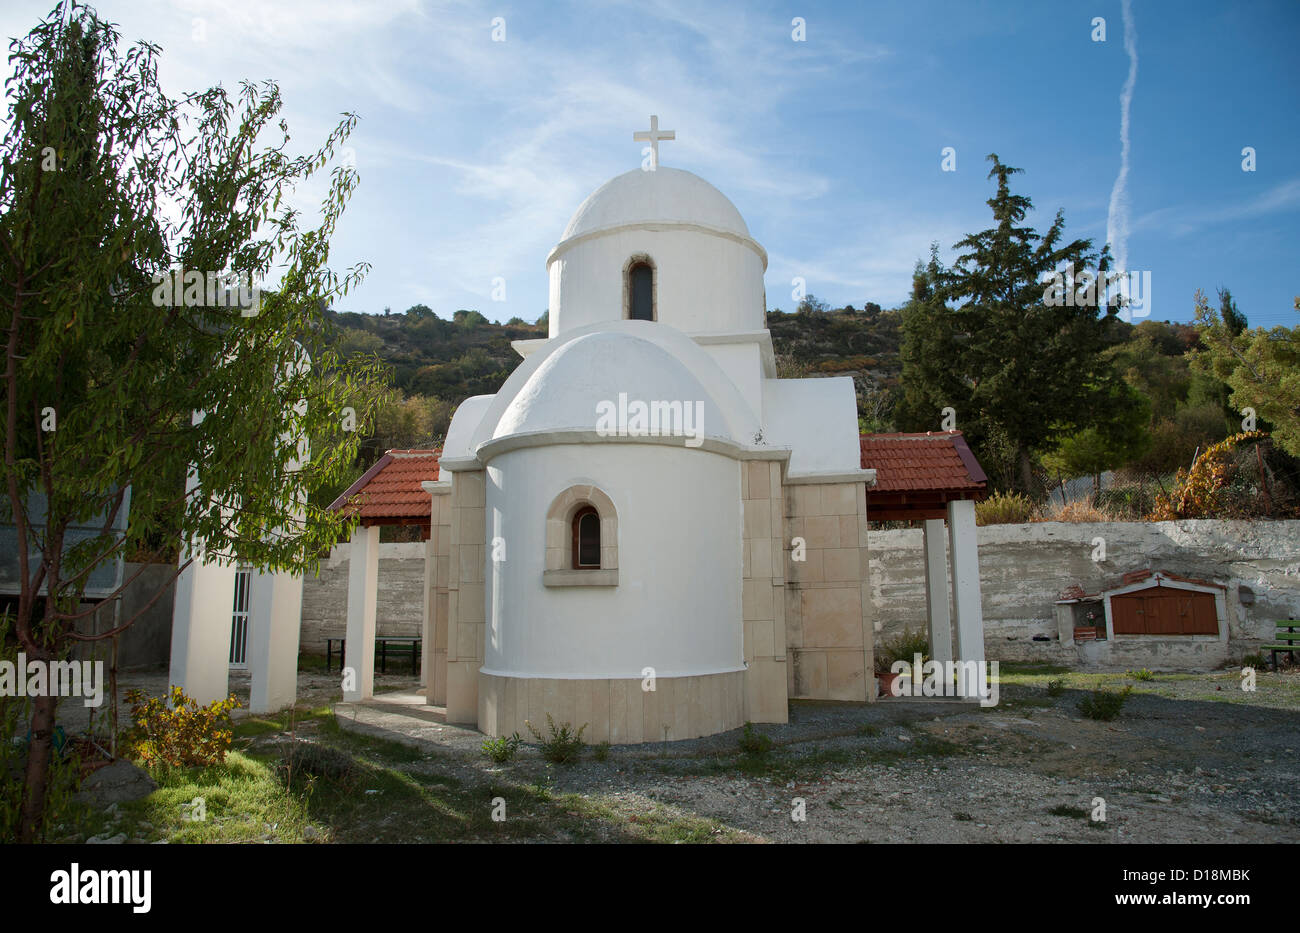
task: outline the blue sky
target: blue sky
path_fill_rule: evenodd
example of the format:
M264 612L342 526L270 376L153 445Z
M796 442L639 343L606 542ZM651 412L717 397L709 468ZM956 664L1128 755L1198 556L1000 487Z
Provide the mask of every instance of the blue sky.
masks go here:
M912 265L938 240L946 260L959 237L989 225L987 153L1026 170L1015 186L1034 200L1040 230L1063 207L1069 234L1104 242L1110 228L1127 251L1129 269L1151 271L1154 319L1189 320L1195 290L1229 286L1253 325L1300 324L1291 302L1300 291L1300 64L1300 3L1290 0L1238 3L1132 2L1137 72L1130 100L1128 181L1111 207L1120 167L1121 93L1130 70L1121 0L1078 2L716 3L685 2L493 3L230 0L117 0L96 5L130 40L146 38L163 46L161 80L170 92L271 77L281 83L291 130L304 148L319 143L344 109L362 117L351 144L362 181L335 239L331 265L372 262L370 277L339 308L380 313L424 302L445 318L458 308L476 308L494 320L535 319L547 308L546 254L583 198L606 179L640 165L640 145L630 138L654 112L678 140L662 144L662 163L696 172L730 196L769 255L768 304L790 310L792 277L829 304L897 306L908 294ZM0 15L5 37L26 32L53 3L9 1ZM1241 150L1255 148L1257 171L1243 173ZM956 172L941 171L943 148L956 150ZM1092 19L1105 18L1106 42L1093 42ZM505 42L492 42L492 18L505 19ZM492 301L492 280L506 281L506 301ZM806 41L792 40L793 18L805 20ZM320 199L321 188L299 192L304 207Z

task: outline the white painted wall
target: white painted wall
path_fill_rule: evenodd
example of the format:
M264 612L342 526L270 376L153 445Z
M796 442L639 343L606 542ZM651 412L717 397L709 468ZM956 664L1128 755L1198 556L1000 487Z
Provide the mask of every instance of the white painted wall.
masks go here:
M648 254L655 266L657 320L685 332L739 332L761 330L765 326L763 259L754 249L737 240L695 230L645 225L625 229L574 244L550 264L549 335L553 337L583 326L623 319L623 270L630 256Z
M643 321L615 321L570 332L532 353L518 366L495 396L483 396L468 400L456 411L443 456L465 456L489 440L509 434L524 420L553 427L593 430L596 422L596 402L605 399L616 400L620 390L644 400L671 400L702 385L717 413L706 421L706 435L749 443L759 428L757 398L746 398L711 354L677 329ZM547 411L543 422L522 411L536 406ZM604 379L594 378L597 367L603 371ZM557 394L563 394L566 403L560 405Z
M643 668L654 667L658 676L685 676L737 670L743 668L742 549L739 463L721 455L671 446L614 444L525 448L498 455L487 468L486 647L484 671L515 676L586 678L641 678ZM612 498L619 515L619 583L617 587L544 587L546 512L556 495L575 484L597 484ZM492 563L490 541L499 535L506 543L506 561Z
M767 445L793 448L788 470L791 475L815 473L857 471L861 464L855 390L850 377L829 377L804 379L764 379L763 384L764 438Z
M760 347L756 342L726 344L709 344L701 347L709 354L737 388L740 394L750 405L758 419L762 421L762 385L764 377ZM751 438L744 438L748 443Z
M228 696L228 667L233 597L236 569L233 563L204 562L200 556L181 572L176 583L169 674L169 684L181 687L187 695L203 706Z

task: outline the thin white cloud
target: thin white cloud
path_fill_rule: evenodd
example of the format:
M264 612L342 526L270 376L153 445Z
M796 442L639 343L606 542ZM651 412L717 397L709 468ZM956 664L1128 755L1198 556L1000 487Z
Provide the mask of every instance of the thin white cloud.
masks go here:
M1300 178L1294 178L1279 184L1247 201L1209 208L1172 206L1160 208L1141 216L1135 223L1135 229L1158 231L1169 236L1185 236L1209 227L1244 220L1249 220L1275 213L1300 210Z
M1120 95L1121 120L1120 124L1121 158L1120 169L1111 192L1107 224L1107 241L1111 247L1116 268L1123 270L1128 270L1129 203L1128 180L1130 168L1130 127L1131 105L1138 71L1137 36L1130 0L1122 0L1122 14L1124 26L1124 47L1129 59L1128 75Z

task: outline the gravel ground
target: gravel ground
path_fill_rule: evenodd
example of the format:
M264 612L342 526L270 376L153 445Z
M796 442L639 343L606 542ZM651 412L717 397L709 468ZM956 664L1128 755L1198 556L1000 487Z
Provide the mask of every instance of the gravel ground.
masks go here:
M1234 673L1196 675L1162 675L1141 684L1112 723L1084 719L1077 710L1079 689L1051 699L1040 686L1004 684L999 705L987 710L954 702L896 699L870 704L793 701L789 724L760 727L774 741L773 751L759 759L742 759L737 752L738 731L693 741L614 747L603 763L589 756L570 768L548 765L527 745L509 765L493 765L480 754L481 734L444 723L434 709L386 701L336 708L343 727L415 745L430 754L407 769L452 776L474 786L507 780L600 799L629 821L665 808L717 820L755 842L1300 842L1300 812L1294 797L1300 782L1300 674L1260 674L1256 693L1244 693ZM303 671L298 692L302 703L316 708L338 697L338 675ZM418 685L409 676L377 676L378 691L400 691L409 703ZM123 685L161 691L165 672L129 676ZM248 677L235 674L232 691L247 700ZM1099 797L1105 804L1105 822L1089 819ZM801 799L804 820L792 819Z
M636 767L602 778L596 764L586 764L556 780L557 789L639 796L708 817L774 842L1300 842L1300 814L1293 798L1299 776L1300 722L1290 709L1135 695L1114 723L1083 719L1075 708L1079 694L1069 692L1049 704L1041 690L1005 689L1004 706L988 711L931 703L886 701L869 707L846 704L795 704L790 726L766 730L780 741L794 737L780 752L815 757L793 780L698 774L688 761L673 769ZM837 724L879 729L875 736L830 736ZM849 763L819 768L815 763L839 751ZM1088 819L1098 797L1105 801L1105 823ZM797 797L804 800L805 821L792 820ZM1205 679L1183 688L1191 697L1205 691ZM937 753L911 757L909 748L937 747ZM825 738L798 738L821 731Z

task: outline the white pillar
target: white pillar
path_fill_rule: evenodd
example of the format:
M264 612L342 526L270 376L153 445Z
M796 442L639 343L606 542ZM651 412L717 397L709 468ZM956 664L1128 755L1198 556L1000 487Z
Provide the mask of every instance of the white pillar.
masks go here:
M985 684L985 652L974 502L970 500L955 500L948 503L947 509L951 552L953 605L955 613L956 647L957 660L963 662L976 662L981 684Z
M434 529L430 528L430 536L424 543L423 608L421 634L422 639L419 684L426 687L426 698L430 687L429 671L433 656L433 646L434 632L433 615L436 598L433 591L434 581L434 565L436 558L434 543Z
M351 540L349 563L346 642L344 668L346 673L351 669L353 690L344 689L344 700L349 703L373 697L374 656L379 540L379 526L357 526Z
M953 658L946 544L945 524L943 519L929 519L924 521L923 529L925 574L929 644L931 658L940 663L950 662Z
M203 705L225 699L229 692L228 672L236 569L233 563L206 562L197 557L179 576L176 584L172 630L169 684L181 687L185 694Z
M267 573L253 572L251 580L249 615L249 665L252 678L250 701L250 711L257 713L278 711L294 704L296 697L297 672L302 599L302 577L291 573Z

